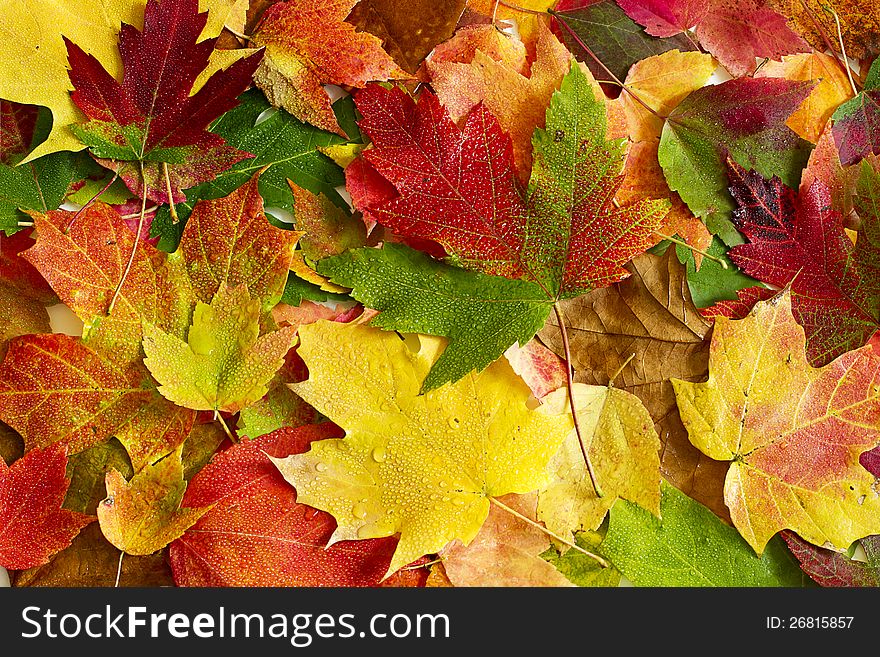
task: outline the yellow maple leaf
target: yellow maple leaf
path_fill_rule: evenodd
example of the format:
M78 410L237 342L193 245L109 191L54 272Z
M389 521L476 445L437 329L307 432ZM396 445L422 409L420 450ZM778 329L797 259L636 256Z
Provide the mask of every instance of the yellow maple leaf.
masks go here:
M70 98L71 84L68 77L66 48L62 36L66 37L97 58L106 70L119 80L122 73L122 64L117 45L117 36L122 22L142 28L145 0L0 0L0 62L0 98L20 103L46 106L52 111L53 119L52 129L47 139L30 154L26 161L57 151L82 149L84 145L68 130L71 124L85 120ZM199 0L199 10L209 12L208 21L200 38L205 39L218 36L236 0ZM215 70L231 63L229 54L213 59L199 80L206 81ZM233 59L254 52L250 50L234 51Z
M604 496L598 497L589 477L576 432L571 430L559 452L551 459L549 467L552 473L551 483L539 492L538 518L553 532L570 537L575 531L596 530L616 500L621 497L637 504L660 516L660 441L648 411L636 396L619 388L575 383L573 392L580 426L595 472ZM562 413L569 403L566 388L560 388L542 399L550 410Z
M332 513L339 524L329 542L400 535L400 541L389 568L389 574L425 554L437 552L455 538L466 544L473 540L488 515L491 497L536 490L547 482L546 465L572 427L570 416L528 409L529 389L502 358L480 373L472 373L457 381L419 396L423 380L442 350L443 339L419 335L421 347L414 352L397 334L366 326L321 321L299 328L301 341L298 352L309 368L311 378L290 388L346 431L346 438L314 442L309 452L274 461L285 478L297 488L298 501Z
M692 443L713 460L732 461L725 480L724 496L734 525L759 555L775 532L789 528L811 543L845 549L856 540L880 532L880 498L875 477L858 462L861 454L880 444L880 359L869 345L846 353L822 368L812 368L805 357L805 333L792 316L788 290L765 302L758 302L750 315L740 321L717 317L710 350L708 382L694 383L672 379L681 416Z

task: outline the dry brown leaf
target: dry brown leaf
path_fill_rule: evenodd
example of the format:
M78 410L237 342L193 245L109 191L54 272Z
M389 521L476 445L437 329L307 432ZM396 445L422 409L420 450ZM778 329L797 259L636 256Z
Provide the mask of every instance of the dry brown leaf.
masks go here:
M664 256L641 255L626 266L633 274L622 282L561 303L570 339L576 381L596 385L605 385L633 353L635 358L617 374L614 385L637 396L649 411L661 440L661 471L670 482L723 517L728 517L722 496L725 468L703 455L691 445L677 410L671 378L697 382L705 380L708 374L708 335L712 326L699 312L692 302L684 268L677 260L673 249L668 249ZM544 343L559 355L563 354L561 336L554 317L552 317L538 335Z
M361 0L346 19L360 31L366 31L381 39L383 48L403 70L415 74L421 63L437 44L451 37L466 4L466 0L447 0L440 2L433 0Z

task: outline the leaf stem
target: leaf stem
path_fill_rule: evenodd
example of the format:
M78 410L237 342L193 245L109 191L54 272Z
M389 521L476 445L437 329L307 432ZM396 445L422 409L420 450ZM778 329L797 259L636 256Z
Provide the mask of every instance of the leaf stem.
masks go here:
M108 317L112 312L116 302L120 296L121 290L133 264L144 222L146 206L146 183L144 175L143 161L139 161L143 195L141 209L137 228L130 256L124 272L114 292L107 310Z
M537 522L520 513L496 499L489 497L490 502L500 508L532 526L563 544L593 559L604 568L609 567L610 564L603 558L581 547L574 542L566 539Z
M851 75L851 71L848 63L846 59L845 50L843 54L844 60L838 54L832 41L821 23L817 18L812 10L804 0L799 1L806 14L808 15L820 34L828 49L841 67L846 71L851 83L854 82ZM855 89L854 83L852 88Z
M614 382L623 370L634 358L636 354L633 352L620 366L612 376L610 377L608 385L609 388L614 386Z
M238 441L229 428L219 411L215 409L214 412L214 419L218 421L221 426L229 439L233 443L237 443Z
M555 17L563 27L575 41L615 82L647 111L662 121L666 121L668 117L661 114L656 110L648 105L641 97L624 84L598 57L585 43L573 29L568 24L560 12L548 8L547 13Z
M439 557L428 562L405 566L399 569L403 571L416 570L423 568L426 568L433 565L444 562L443 557Z
M114 588L118 588L120 585L121 578L122 564L125 553L124 551L120 551L120 554L115 582L114 584Z
M162 162L162 169L166 187L166 191L169 202L169 209L173 225L179 223L179 218L177 214L173 194L168 166L167 162Z
M74 215L65 229L64 233L67 234L71 229L74 223L79 217L93 202L107 191L111 185L115 182L119 175L118 171L114 171L114 175L107 184L82 206Z
M837 33L843 59L847 64L845 67L848 79L850 83L854 96L858 95L858 93L852 74L851 70L848 64L848 60L842 35L841 27L838 15L833 8L825 8L823 5L823 9L830 12L834 19L836 26Z
M563 315L558 302L553 305L562 338L566 367L566 381L570 408L579 445L589 476L597 497L602 498L603 492L599 484L582 435L573 392L573 367L572 363L570 345Z
M725 270L729 269L727 262L722 259L692 245L678 238L655 231L655 234L664 239L684 247L694 252L699 254L708 259L716 262Z
M18 221L17 223L17 227L23 228L32 227L34 226L34 222L30 221Z

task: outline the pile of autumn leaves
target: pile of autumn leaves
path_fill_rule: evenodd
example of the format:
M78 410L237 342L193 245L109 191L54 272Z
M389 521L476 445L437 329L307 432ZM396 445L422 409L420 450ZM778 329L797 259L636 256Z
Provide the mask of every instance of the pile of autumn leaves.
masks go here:
M880 326L880 67L870 23L840 10L844 48L862 61L862 77L843 68L841 57L816 51L823 21L762 2L558 2L527 1L532 14L486 2L408 3L391 0L255 1L97 0L111 24L112 44L94 42L74 15L34 14L47 28L32 37L47 59L42 91L1 79L0 117L0 454L0 565L12 570L14 585L474 585L615 586L622 575L637 585L802 586L814 579L825 585L876 585L880 579L880 359L871 340ZM61 301L84 322L82 337L52 332L45 306ZM266 217L264 206L293 212L294 227ZM345 85L353 94L331 104L323 84ZM706 87L719 61L737 78ZM517 33L493 25L491 15L516 19ZM717 25L734 17L741 32L724 35ZM610 99L615 74L628 90ZM344 182L355 213L337 191ZM245 49L231 35L249 33Z

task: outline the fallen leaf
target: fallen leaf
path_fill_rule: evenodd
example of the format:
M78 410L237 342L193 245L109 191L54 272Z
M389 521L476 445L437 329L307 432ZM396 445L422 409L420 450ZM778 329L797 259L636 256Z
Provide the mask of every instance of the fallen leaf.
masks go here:
M744 78L702 88L693 92L672 111L664 125L659 148L658 157L670 188L677 192L695 215L704 219L713 234L717 234L730 246L741 240L729 224L729 216L734 207L733 199L727 189L726 158L731 158L741 166L757 170L765 177L778 176L790 186L796 186L809 155L810 145L795 134L784 122L810 93L813 83L766 78Z
M10 569L21 570L38 566L47 562L52 555L67 547L82 528L93 522L95 518L61 508L69 482L65 477L67 459L64 446L52 445L44 449L31 450L10 467L0 459L0 566Z
M526 408L529 390L502 358L480 373L419 396L422 381L436 359L442 340L420 336L421 348L414 352L395 334L364 326L321 321L300 328L300 354L311 371L309 380L292 386L294 391L347 431L345 439L314 442L309 452L273 461L297 489L299 501L331 513L339 523L329 542L390 536L399 532L402 536L388 570L388 574L424 555L435 553L455 538L469 545L485 521L493 496L533 491L546 481L546 464L572 426L569 418Z
M358 0L289 0L272 5L264 12L251 41L254 45L265 47L265 55L254 77L256 83L266 94L272 104L285 109L301 120L331 132L343 134L331 109L329 98L321 85L326 83L362 87L370 80L404 79L408 76L381 47L381 40L366 32L356 32L355 27L344 20Z
M734 529L723 523L715 514L664 482L662 487L661 520L637 505L621 500L611 509L609 530L599 549L635 586L679 586L700 587L713 586L732 587L803 586L805 578L779 537L774 538L759 557Z
M246 284L231 288L222 282L210 305L197 302L186 341L149 324L145 325L143 346L146 356L144 363L159 384L158 392L175 404L196 410L235 413L260 399L268 390L270 380L283 364L285 355L295 339L295 329L290 327L260 335L261 303L250 295Z
M551 482L539 491L537 514L549 530L567 538L576 532L597 529L618 498L626 499L647 509L656 515L660 514L660 442L651 417L637 396L612 386L591 386L575 383L572 391L584 443L582 448L577 432L572 430L550 462ZM563 414L569 403L568 389L560 389L542 399L551 411ZM586 450L603 494L598 496L585 465L583 449Z
M312 441L341 436L341 431L329 423L295 428L286 427L256 440L244 441L220 453L191 483L182 502L186 507L212 507L200 520L171 545L170 560L178 586L377 586L385 573L396 545L396 539L386 538L326 545L336 525L330 515L296 502L296 491L287 483L266 455L281 458L306 451ZM418 585L424 578L417 571L401 572L395 578L400 585Z
M880 64L875 60L868 72L862 91L850 100L837 107L831 118L833 122L832 132L842 165L851 165L872 154L880 154Z
M181 460L181 452L178 450L154 464L145 467L128 482L115 468L106 474L107 497L100 503L97 513L102 532L109 542L126 554L137 555L149 555L161 549L180 536L209 510L209 506L194 508L181 508L181 502L186 488Z
M880 215L866 216L864 230L855 247L844 231L840 216L832 210L830 192L821 181L817 181L804 193L798 194L776 178L765 180L758 173L730 165L731 189L740 207L733 214L734 223L750 242L730 249L731 260L746 273L776 288L791 286L792 307L796 320L804 327L807 337L806 356L813 366L822 366L848 351L863 346L880 326L877 303L880 298L880 280L876 277L880 267L880 243L874 234L880 229ZM878 176L868 167L866 175L874 179Z
M772 536L782 529L792 529L810 543L846 548L855 540L880 532L880 502L873 475L859 464L859 455L880 444L880 389L876 384L880 368L880 360L870 346L846 353L824 367L815 370L806 360L804 332L791 315L790 294L786 291L768 301L757 303L751 314L742 321L716 317L709 362L710 378L705 384L673 380L679 409L692 443L709 456L719 461L732 461L725 481L725 497L734 525L756 552L761 553Z
M858 561L838 552L814 546L790 531L784 531L782 535L788 547L800 563L802 569L815 581L824 587L880 587L880 536L871 536L862 539L858 542L865 552L866 561Z
M181 190L212 179L217 173L250 155L227 145L221 137L207 131L208 124L236 105L236 97L246 89L263 53L257 52L210 76L199 90L192 92L200 73L207 68L214 44L213 38L196 43L208 20L207 13L199 13L197 0L148 0L145 8L143 31L124 23L119 35L119 50L123 71L122 84L97 59L65 36L70 68L70 80L74 88L70 98L89 120L77 122L70 128L102 165L117 172L135 196L161 203L180 202L185 198Z
M456 541L443 550L442 555L444 570L452 585L460 587L489 586L569 587L574 586L554 566L540 557L551 545L549 536L503 510L493 507L475 538L466 546ZM534 493L523 495L506 495L499 499L506 505L534 521L536 517L537 497Z
M770 61L757 72L755 77L765 77L782 78L794 81L803 81L814 80L818 81L812 92L800 106L785 122L796 134L808 141L817 143L827 122L836 109L853 95L848 78L834 58L821 52L813 52L808 54L798 54L783 57L781 62Z
M840 48L837 44L837 25L831 12L827 11L828 8L835 10L841 27L841 31L848 56L855 59L869 59L880 53L880 11L873 0L769 0L769 4L776 7L786 16L790 18L797 32L805 37L815 49L824 51L828 46L825 36L831 39L835 49Z
M722 498L723 468L704 456L690 444L678 414L670 378L674 377L694 381L704 380L708 372L708 335L712 326L691 302L684 271L671 249L662 257L648 255L638 256L628 266L633 275L621 283L563 303L561 307L571 343L571 359L576 381L599 386L607 385L611 376L620 371L615 381L618 387L637 396L649 411L662 444L660 470L670 481L720 514L726 513ZM539 334L539 338L559 356L565 354L555 316L551 318ZM622 366L634 354L631 365Z

